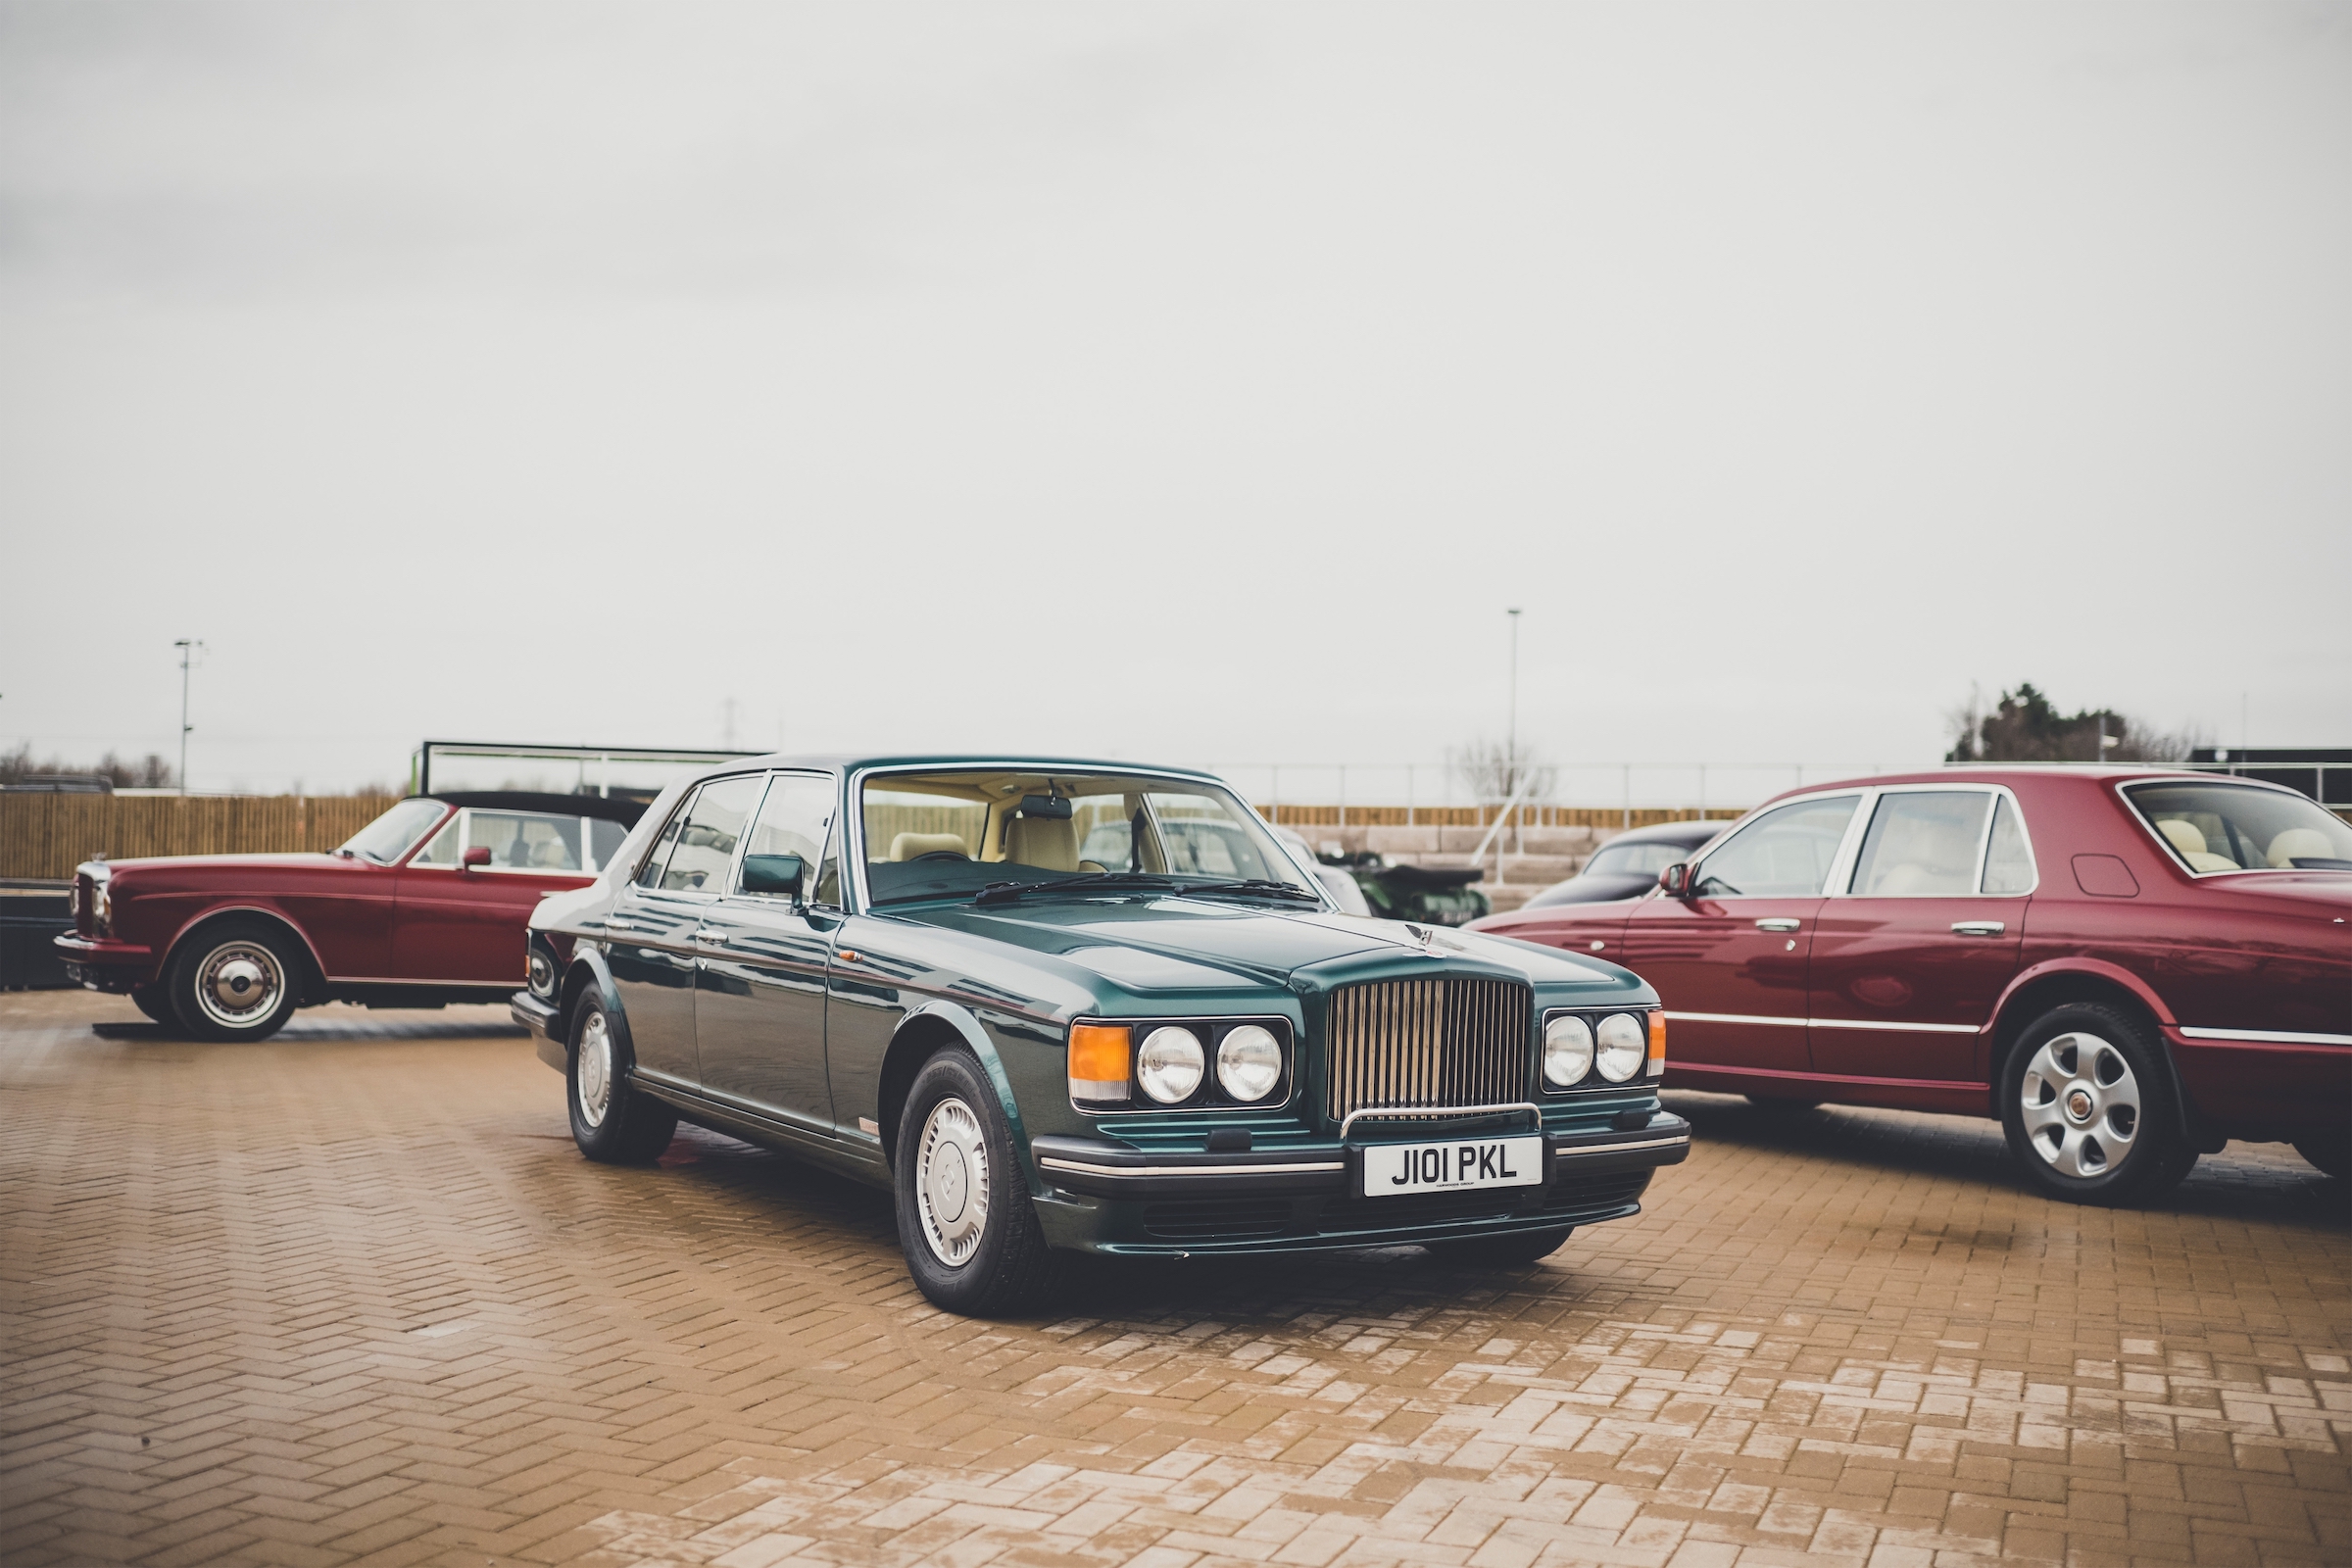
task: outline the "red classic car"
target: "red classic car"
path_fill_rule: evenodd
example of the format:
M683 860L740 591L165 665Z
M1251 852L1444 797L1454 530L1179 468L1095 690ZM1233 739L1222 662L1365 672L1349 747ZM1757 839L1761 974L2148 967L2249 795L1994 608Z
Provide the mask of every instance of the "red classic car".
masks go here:
M1808 1106L1830 1102L1994 1116L2035 1185L2070 1200L2118 1202L2159 1192L2228 1140L2287 1141L2324 1172L2345 1176L2352 1150L2352 827L2305 797L2280 787L2209 775L2083 766L1954 769L1805 787L1763 805L1635 899L1499 913L1474 928L1610 958L1648 979L1666 1004L1675 1046L1666 1085L1745 1094L1764 1105Z
M543 894L586 885L617 850L645 805L634 798L476 790L405 798L332 854L212 856L84 862L74 879L74 931L55 940L72 978L95 990L126 994L151 1017L211 1039L260 1039L276 1031L298 1006L333 1001L403 1006L496 1001L513 992L525 973L525 922Z

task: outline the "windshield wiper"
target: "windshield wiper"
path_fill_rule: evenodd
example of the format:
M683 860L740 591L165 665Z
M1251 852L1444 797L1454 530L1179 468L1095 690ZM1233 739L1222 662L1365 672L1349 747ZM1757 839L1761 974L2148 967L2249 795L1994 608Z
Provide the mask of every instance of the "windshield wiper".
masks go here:
M1081 892L1168 891L1182 894L1230 893L1320 903L1318 896L1286 883L1261 879L1200 883L1168 873L1111 872L1057 878L1035 883L1008 881L987 884L973 898L976 906L1007 902L1035 894Z

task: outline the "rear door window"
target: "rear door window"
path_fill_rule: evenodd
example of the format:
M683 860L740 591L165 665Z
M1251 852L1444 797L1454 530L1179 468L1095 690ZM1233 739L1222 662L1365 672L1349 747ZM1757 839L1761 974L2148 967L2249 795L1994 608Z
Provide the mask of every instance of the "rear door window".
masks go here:
M1979 860L1993 797L1989 791L1976 790L1890 791L1880 796L1855 864L1849 891L1857 897L1968 897L1977 891Z

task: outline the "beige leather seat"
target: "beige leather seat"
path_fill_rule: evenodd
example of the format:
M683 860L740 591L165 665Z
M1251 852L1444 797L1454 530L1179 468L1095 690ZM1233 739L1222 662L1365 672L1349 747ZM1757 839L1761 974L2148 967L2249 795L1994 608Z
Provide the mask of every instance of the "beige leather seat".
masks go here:
M968 852L962 836L952 833L900 832L894 836L889 855L890 861L905 862L926 854L946 852L968 859Z
M2159 829L2189 864L2193 871L2218 871L2238 869L2236 862L2225 857L2209 853L2204 835L2195 825L2181 818L2167 818L2156 823Z
M1005 861L1055 871L1074 872L1080 869L1075 820L1021 816L1014 816L1007 825Z
M2273 839L2268 850L2269 863L2275 867L2290 867L2295 858L2336 858L2336 852L2325 834L2316 829L2294 828L2282 831Z

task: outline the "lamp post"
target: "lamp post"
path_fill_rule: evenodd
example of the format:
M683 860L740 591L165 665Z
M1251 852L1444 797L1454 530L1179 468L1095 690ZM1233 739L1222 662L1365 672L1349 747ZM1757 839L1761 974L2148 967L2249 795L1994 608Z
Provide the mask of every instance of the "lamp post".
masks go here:
M187 737L192 727L188 720L189 701L189 675L193 652L205 646L200 640L180 639L172 645L180 651L180 664L182 675L182 707L179 743L179 792L184 797L187 792Z
M1504 782L1506 794L1516 794L1520 764L1516 747L1517 654L1521 608L1508 608L1510 642L1507 723L1506 728L1506 764ZM1523 833L1514 833L1523 851ZM1500 876L1498 859L1497 881Z

